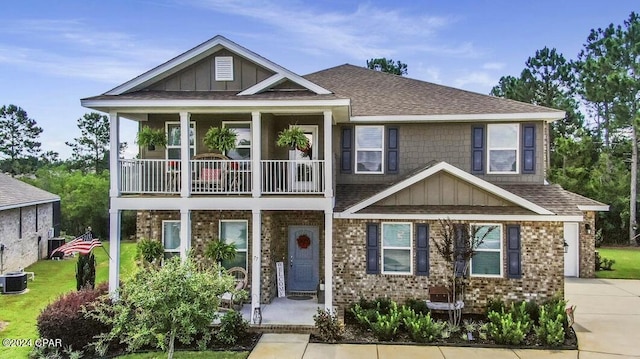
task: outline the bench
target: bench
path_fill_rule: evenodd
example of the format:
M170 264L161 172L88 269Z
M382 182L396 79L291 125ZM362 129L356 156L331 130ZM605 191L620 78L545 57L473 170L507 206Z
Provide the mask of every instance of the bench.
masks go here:
M445 311L449 314L450 322L454 317L454 313L457 314L455 317L460 319L460 315L464 306L464 302L460 300L456 301L455 302L451 301L451 294L448 288L443 286L435 286L429 288L429 299L425 301L428 308L433 311Z

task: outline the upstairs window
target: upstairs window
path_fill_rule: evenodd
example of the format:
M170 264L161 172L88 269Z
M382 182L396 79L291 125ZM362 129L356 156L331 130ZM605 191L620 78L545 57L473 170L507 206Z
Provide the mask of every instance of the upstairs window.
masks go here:
M237 135L236 140L236 148L231 150L227 151L225 155L231 159L236 160L251 160L251 142L252 138L251 127L251 122L223 122L223 127L229 128L235 131Z
M519 173L519 124L489 124L487 127L488 137L487 141L488 145L487 158L489 174L500 174Z
M181 159L181 147L180 122L166 122L167 143L166 150L166 159L175 160ZM196 131L195 122L190 122L190 132L189 136L190 142L190 158L194 156L196 148L195 145L195 139Z
M384 126L355 126L355 134L356 168L355 173L372 174L380 174L384 173L384 164L383 160L384 146Z

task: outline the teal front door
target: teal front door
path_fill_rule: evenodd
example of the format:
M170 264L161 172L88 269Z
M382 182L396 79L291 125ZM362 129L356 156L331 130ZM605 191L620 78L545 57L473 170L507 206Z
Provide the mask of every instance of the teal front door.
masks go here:
M319 279L319 229L315 226L289 226L289 268L287 278L287 288L289 292L308 291L315 291L317 287Z

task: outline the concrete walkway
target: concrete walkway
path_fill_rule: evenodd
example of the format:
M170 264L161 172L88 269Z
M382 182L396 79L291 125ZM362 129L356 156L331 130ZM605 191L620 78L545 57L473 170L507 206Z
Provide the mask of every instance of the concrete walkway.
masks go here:
M640 281L628 280L567 279L565 286L566 297L571 305L576 305L575 326L579 342L579 351L520 350L425 346L397 345L387 345L317 344L308 342L309 336L301 334L264 334L248 359L374 359L417 358L450 359L476 358L481 359L535 359L539 358L568 359L605 359L640 358Z

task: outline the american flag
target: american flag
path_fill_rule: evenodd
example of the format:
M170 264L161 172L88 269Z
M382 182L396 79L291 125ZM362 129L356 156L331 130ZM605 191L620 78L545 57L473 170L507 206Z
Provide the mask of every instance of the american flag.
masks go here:
M94 248L103 246L102 245L99 239L93 239L91 235L84 235L80 236L62 246L59 247L52 252L51 256L58 252L61 252L66 255L74 252L78 252L84 255L88 254Z

